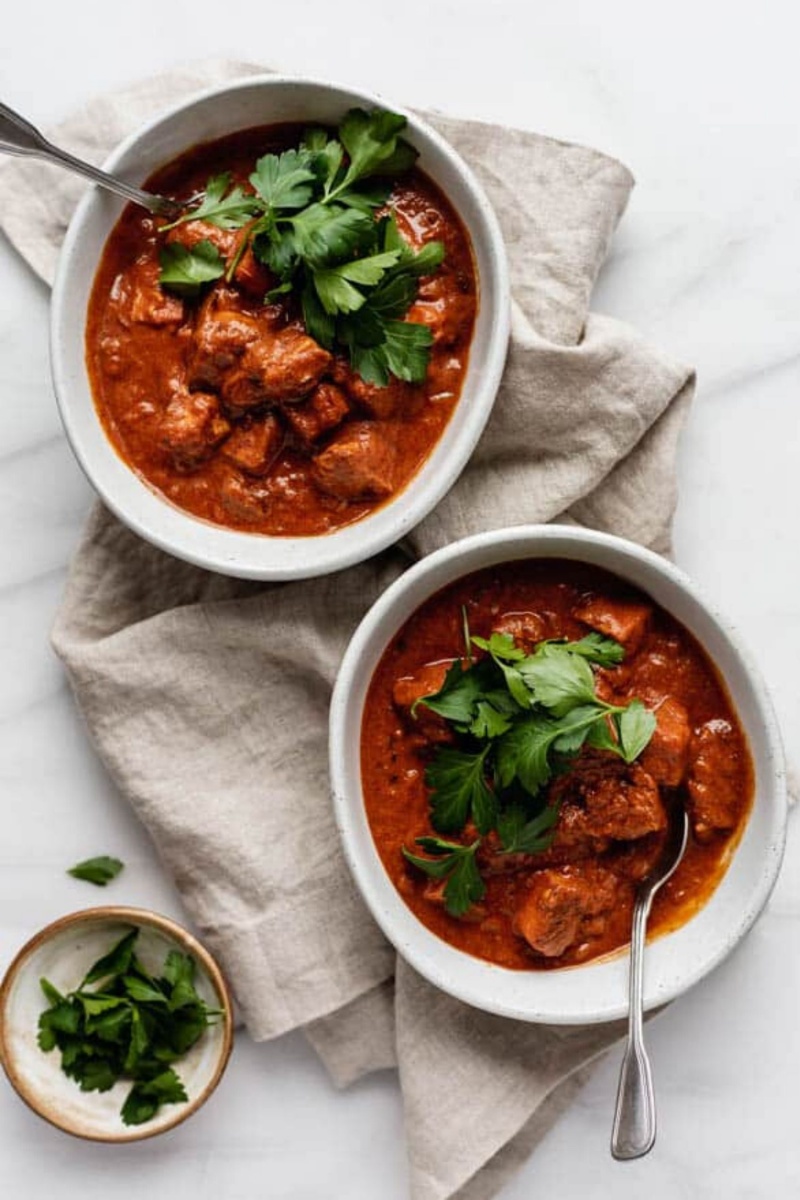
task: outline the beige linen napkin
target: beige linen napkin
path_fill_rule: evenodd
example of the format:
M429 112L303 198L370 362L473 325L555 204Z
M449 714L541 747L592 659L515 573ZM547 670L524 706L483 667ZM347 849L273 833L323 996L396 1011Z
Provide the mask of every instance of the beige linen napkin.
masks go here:
M184 565L142 542L98 505L75 558L53 637L100 755L148 828L201 933L226 966L251 1035L261 1040L301 1026L341 1085L376 1067L399 1066L414 1200L478 1200L492 1196L568 1103L590 1062L620 1034L616 1026L565 1028L528 1025L483 1014L433 989L396 956L368 915L343 864L329 803L326 766L327 704L347 639L371 602L407 564L396 551L332 577L273 587L227 579ZM693 377L616 321L586 314L589 295L633 183L626 168L597 152L524 132L429 116L472 165L496 206L509 248L514 298L512 344L495 410L468 469L440 506L408 539L419 555L481 528L557 519L605 528L666 552L675 495L676 442L693 389ZM81 184L38 163L16 162L0 169L0 225L36 271L50 281L60 240ZM138 121L201 86L257 69L216 62L181 70L89 105L52 134L66 147L97 162Z

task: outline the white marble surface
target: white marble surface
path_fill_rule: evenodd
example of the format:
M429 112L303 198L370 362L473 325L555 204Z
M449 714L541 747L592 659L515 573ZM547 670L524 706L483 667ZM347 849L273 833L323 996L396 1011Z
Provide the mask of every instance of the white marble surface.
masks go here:
M677 558L732 615L761 659L779 710L790 756L798 760L800 613L796 523L800 505L800 159L797 7L784 2L647 5L631 0L544 5L525 0L412 0L381 8L371 0L296 0L291 6L230 0L222 7L138 0L130 27L123 6L86 0L74 5L13 4L4 14L0 62L0 97L42 123L53 122L89 95L181 59L226 54L349 80L411 104L520 124L604 149L628 162L640 182L597 291L596 307L630 321L699 370L699 396L682 446ZM129 866L108 897L180 914L180 905L145 836L91 754L47 639L68 560L92 496L62 437L47 375L47 292L0 242L0 782L5 820L0 845L0 968L29 933L62 912L102 896L65 877L64 867L91 852L117 852ZM783 874L765 916L733 958L650 1027L659 1101L660 1137L653 1155L638 1164L614 1165L606 1151L617 1064L608 1060L502 1198L556 1195L562 1200L601 1196L746 1200L796 1195L800 1178L796 1096L800 1067L800 834L793 828ZM155 1194L233 1200L269 1195L274 1200L399 1200L407 1193L399 1094L389 1073L338 1095L299 1035L257 1047L242 1036L216 1099L186 1126L154 1142L120 1150L75 1143L44 1126L0 1084L0 1194L38 1199L57 1191L64 1200Z

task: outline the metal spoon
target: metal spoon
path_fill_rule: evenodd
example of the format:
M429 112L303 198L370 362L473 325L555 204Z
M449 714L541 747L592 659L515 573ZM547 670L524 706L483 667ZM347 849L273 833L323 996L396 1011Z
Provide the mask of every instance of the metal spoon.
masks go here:
M646 928L654 895L675 871L685 851L689 828L687 812L676 796L662 854L652 871L639 885L633 910L629 980L629 1014L628 1037L620 1073L611 1141L611 1153L616 1160L629 1160L644 1156L652 1149L656 1136L655 1100L650 1063L643 1040L643 970Z
M173 220L180 216L186 206L173 200L137 188L83 161L53 145L29 122L8 107L0 103L0 152L22 157L37 157L81 175L126 199L142 206L154 214Z

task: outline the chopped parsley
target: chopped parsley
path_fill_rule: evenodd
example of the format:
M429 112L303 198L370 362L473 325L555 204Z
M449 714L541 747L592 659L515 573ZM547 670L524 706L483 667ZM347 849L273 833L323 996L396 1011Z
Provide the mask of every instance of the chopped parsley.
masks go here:
M202 220L226 230L245 230L238 249L229 265L207 239L190 248L171 241L161 248L161 285L184 296L197 296L206 283L226 276L230 279L247 247L277 277L264 302L292 294L298 301L308 333L325 348L347 351L354 370L366 381L384 387L392 376L414 384L425 380L433 334L426 325L402 320L417 297L419 279L436 271L444 259L444 244L431 240L416 253L402 237L393 214L377 216L386 205L391 190L390 179L412 167L418 154L401 136L406 119L389 111L352 109L343 117L335 139L323 128L308 129L301 146L259 158L248 180L253 192L232 184L229 173L210 177L201 200L176 221L161 227L161 233L192 220Z
M88 882L98 886L105 886L123 870L125 864L119 859L106 855L102 855L80 862L66 872L74 878Z
M133 1083L121 1108L122 1121L128 1125L140 1124L152 1118L163 1104L187 1101L186 1091L173 1066L200 1038L209 1024L221 1013L207 1006L195 988L195 961L176 949L168 952L159 976L150 975L135 953L135 944L140 930L133 928L91 967L77 989L63 996L46 978L39 982L49 1006L39 1017L38 1045L44 1051L60 1050L62 1070L85 1091L108 1091L120 1078Z

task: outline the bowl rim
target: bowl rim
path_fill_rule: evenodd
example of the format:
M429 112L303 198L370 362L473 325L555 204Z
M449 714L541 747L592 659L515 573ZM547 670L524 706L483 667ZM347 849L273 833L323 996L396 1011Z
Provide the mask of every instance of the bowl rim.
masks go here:
M227 981L215 958L195 936L173 919L151 910L126 905L101 905L68 913L49 923L28 939L11 960L0 983L0 1063L10 1083L22 1101L38 1116L57 1129L81 1140L104 1143L125 1144L158 1136L183 1123L202 1106L216 1089L228 1065L233 1045L233 1000ZM176 942L193 955L211 983L223 1011L222 1041L213 1073L200 1092L193 1098L176 1108L171 1118L153 1129L133 1125L130 1132L120 1133L87 1132L60 1120L54 1109L41 1106L36 1091L18 1070L12 1044L6 1038L6 1007L13 987L33 953L63 931L96 922L146 925Z
M576 547L575 561L589 561L619 576L618 557L637 560L685 593L706 615L738 661L758 712L759 728L744 726L752 747L762 744L769 766L766 790L773 796L772 819L757 884L748 890L748 903L730 935L696 967L653 988L645 985L645 1011L653 1010L681 995L717 967L738 944L763 910L777 880L785 847L788 809L782 740L773 705L757 665L733 624L681 569L660 555L629 540L581 526L528 524L487 531L466 537L437 550L409 568L380 595L359 624L346 649L334 686L329 719L329 767L332 803L344 856L362 897L386 937L415 970L440 989L481 1010L516 1019L565 1025L592 1024L627 1016L627 989L617 1002L607 1002L575 1014L499 997L491 985L503 977L572 975L611 962L628 962L627 948L577 966L549 973L512 971L459 950L424 926L400 897L378 856L364 809L363 794L353 795L347 770L353 753L359 756L361 707L359 711L359 733L354 751L347 738L361 663L369 662L369 681L390 640L428 598L458 579L489 566L530 558L571 558L565 541ZM436 582L418 594L412 607L401 620L396 613L406 595L432 576ZM608 552L608 561L582 558L580 549L588 546ZM508 551L489 562L470 561L486 548ZM653 946L692 925L690 916L681 926L656 938ZM466 961L479 966L464 972L471 978L459 979L458 964ZM392 893L413 920L405 921L390 899ZM438 578L439 568L461 566ZM712 656L712 661L727 687L727 678ZM549 554L547 547L561 543L559 549ZM665 608L664 602L653 596L654 603ZM715 898L713 893L698 914ZM394 925L403 924L402 936ZM360 765L354 771L360 782Z
M119 500L108 466L98 462L82 431L83 398L76 396L69 379L68 354L61 332L70 303L73 279L84 274L78 255L86 227L98 217L94 210L101 189L92 184L83 195L71 219L60 252L52 291L49 341L51 373L58 409L67 439L87 480L108 508L134 532L162 550L196 566L235 577L278 582L325 575L367 560L406 535L434 509L463 473L492 411L505 365L511 329L511 291L507 251L497 215L480 181L458 151L416 111L384 98L380 93L309 75L252 74L210 86L156 113L117 144L101 165L110 172L160 129L213 99L253 89L318 89L374 107L388 107L408 119L410 140L419 135L448 164L472 198L479 219L496 300L489 319L486 350L479 363L470 355L465 382L477 367L476 394L466 406L461 395L439 439L404 488L361 519L332 532L299 538L252 533L207 522L176 506L144 480L121 457L105 434L111 452L159 504L145 515L137 510L151 508L146 498ZM461 422L445 463L418 485L423 473L456 420ZM160 521L165 510L172 512L177 531L164 532ZM357 529L349 545L337 547L336 537ZM295 546L301 559L305 549L314 561L306 565L294 563ZM87 387L94 420L100 422L88 378ZM199 549L195 539L213 544L214 549ZM262 564L259 549L274 561ZM90 268L93 282L98 263L94 260ZM196 532L205 525L207 538ZM465 216L451 200L465 225ZM468 227L473 244L476 230Z

